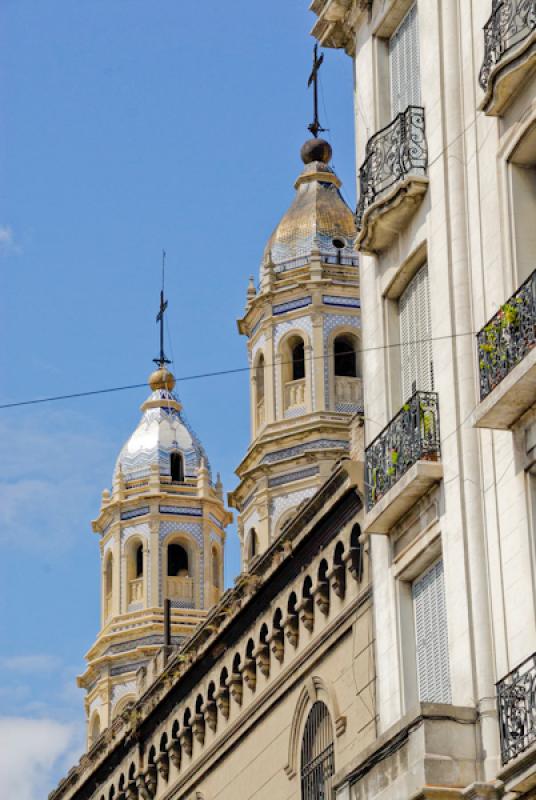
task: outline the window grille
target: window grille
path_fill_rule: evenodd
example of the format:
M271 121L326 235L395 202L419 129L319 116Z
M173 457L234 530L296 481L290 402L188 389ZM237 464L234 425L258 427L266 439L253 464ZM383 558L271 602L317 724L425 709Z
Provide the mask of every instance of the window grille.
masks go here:
M327 707L322 701L316 701L313 705L307 719L304 731L301 750L301 794L302 800L332 800L332 777L335 771L334 762L333 730L330 715Z
M440 560L415 581L412 588L415 619L417 668L419 696L421 702L451 703L451 698L446 608L445 604L443 562Z
M418 29L417 5L415 4L406 15L396 31L389 40L389 55L391 86L391 103L392 117L405 110L410 105L421 106L421 98Z
M430 301L428 272L427 265L423 265L410 282L400 298L399 304L402 378L402 400L405 401L417 391L434 391L434 381L432 354Z

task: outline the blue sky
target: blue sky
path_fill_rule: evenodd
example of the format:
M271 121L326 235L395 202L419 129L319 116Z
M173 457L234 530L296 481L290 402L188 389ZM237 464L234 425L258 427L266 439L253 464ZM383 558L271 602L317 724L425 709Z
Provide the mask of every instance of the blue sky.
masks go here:
M312 102L306 87L313 41L308 34L314 20L305 0L286 0L189 3L173 0L4 0L0 14L0 337L0 403L146 381L157 346L156 316L162 247L168 252L169 331L167 344L177 377L246 366L246 350L234 321L242 313L249 274L256 274L266 239L291 200ZM20 800L42 798L74 757L83 735L82 696L73 683L98 628L98 541L89 523L97 513L102 489L109 486L116 454L137 423L145 389L0 412L0 726L10 730L10 746L0 759L0 783ZM181 400L227 490L235 486L233 471L247 447L249 432L247 374L178 383ZM343 53L329 51L323 68L321 108L346 198L355 204L351 62ZM238 572L238 545L234 526L227 537L226 582ZM29 763L28 740L35 742L34 769L15 777L19 765Z

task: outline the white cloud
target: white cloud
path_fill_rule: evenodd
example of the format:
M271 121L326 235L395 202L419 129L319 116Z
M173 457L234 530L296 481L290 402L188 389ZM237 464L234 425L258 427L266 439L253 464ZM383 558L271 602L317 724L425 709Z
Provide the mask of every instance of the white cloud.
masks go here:
M3 475L0 484L0 543L35 553L51 552L73 546L89 529L90 521L98 511L100 491L111 478L113 459L110 441L84 416L71 413L46 412L34 413L26 417L5 415L0 421L0 461Z
M42 800L50 790L53 782L58 777L58 770L73 760L79 734L74 725L64 724L48 719L35 720L18 717L1 717L0 722L0 785L2 789L2 796L24 800Z
M20 246L16 243L11 226L4 224L0 224L0 254L5 255L13 253L18 254L21 252Z
M20 674L29 674L57 672L61 665L61 660L53 655L45 654L33 654L29 655L23 655L0 658L0 669L14 671Z

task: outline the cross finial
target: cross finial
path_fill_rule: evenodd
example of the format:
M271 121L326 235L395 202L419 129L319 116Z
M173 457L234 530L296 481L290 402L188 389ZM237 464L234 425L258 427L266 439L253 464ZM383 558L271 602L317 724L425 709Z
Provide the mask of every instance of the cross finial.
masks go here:
M160 324L160 353L159 357L152 360L161 368L170 363L170 361L166 358L164 350L164 314L167 308L168 304L167 300L165 300L164 293L165 265L166 253L164 249L162 252L162 286L160 294L160 306L159 311L156 317L156 322Z
M314 108L314 120L308 127L309 130L316 139L319 133L326 130L319 124L318 103L318 73L324 59L324 55L322 54L318 57L318 45L314 44L313 65L311 73L308 80L308 87L313 86Z

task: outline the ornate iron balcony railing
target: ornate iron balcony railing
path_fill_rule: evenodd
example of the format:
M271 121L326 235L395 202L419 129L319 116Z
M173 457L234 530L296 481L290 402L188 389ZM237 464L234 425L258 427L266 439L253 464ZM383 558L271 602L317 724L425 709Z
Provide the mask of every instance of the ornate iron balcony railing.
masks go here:
M391 123L377 133L367 142L366 157L360 169L360 194L356 214L357 229L361 229L364 215L367 209L371 205L385 192L407 176L414 175L425 176L428 158L425 131L424 108L415 106L409 106L404 112L400 112Z
M502 764L506 764L525 750L536 741L536 652L500 681L497 684L498 720L499 718Z
M433 392L425 392L417 391L378 436L365 450L365 478L367 498L367 509L371 510L374 506L405 473L419 460L439 461L440 457L440 440L438 395Z
M479 76L479 82L483 90L486 91L489 83L491 70L503 57L506 53L525 39L536 27L536 0L494 0L491 16L484 28L484 59Z
M481 401L499 384L536 344L536 269L521 286L477 334L480 383L480 397Z

